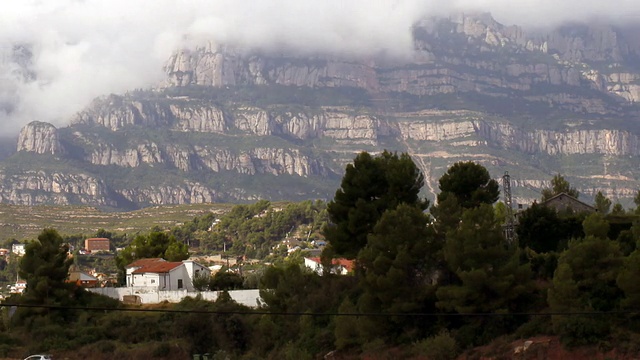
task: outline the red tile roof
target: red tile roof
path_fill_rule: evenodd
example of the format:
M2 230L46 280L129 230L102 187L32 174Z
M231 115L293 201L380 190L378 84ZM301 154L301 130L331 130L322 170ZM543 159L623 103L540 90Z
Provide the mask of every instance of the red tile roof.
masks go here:
M161 258L146 258L144 259L139 259L130 264L125 267L127 268L140 267L153 264L157 262L165 262L167 261Z
M141 267L137 269L132 272L133 274L150 273L167 273L184 264L181 262L169 262L163 261L161 262L157 261Z
M353 271L355 267L355 263L353 260L349 260L344 258L336 258L332 260L332 265L337 266L341 266L345 268L349 272ZM319 257L311 257L307 259L309 259L317 263L317 264L321 264L321 258Z

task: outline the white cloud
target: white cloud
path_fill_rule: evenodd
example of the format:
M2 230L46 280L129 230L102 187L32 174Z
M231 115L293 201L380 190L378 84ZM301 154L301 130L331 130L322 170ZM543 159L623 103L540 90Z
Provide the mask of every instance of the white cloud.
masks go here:
M22 0L4 4L0 17L0 107L5 103L15 103L15 109L7 116L0 111L0 132L14 132L29 121L39 120L61 125L96 96L149 86L163 80L162 66L172 51L186 41L198 43L204 41L231 43L268 50L293 50L310 53L321 52L361 55L383 52L400 56L411 51L410 25L426 15L445 14L455 10L490 11L498 21L508 24L521 24L532 27L556 25L565 21L576 21L596 16L618 23L638 23L640 19L640 3L635 0L617 0L606 2L599 0L476 0L146 0ZM2 63L16 43L31 44L34 57L30 69L37 74L37 81L25 83L15 71L15 64Z

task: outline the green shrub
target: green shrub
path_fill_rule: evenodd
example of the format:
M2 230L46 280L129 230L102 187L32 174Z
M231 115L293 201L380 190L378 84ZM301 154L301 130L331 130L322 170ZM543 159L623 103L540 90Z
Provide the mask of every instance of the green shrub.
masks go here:
M451 336L447 330L443 330L438 334L423 340L414 345L414 350L416 355L425 356L431 360L445 360L456 359L459 349L455 339Z
M158 357L159 358L164 358L169 356L171 351L170 345L166 342L162 342L157 345L153 350L152 354L154 358Z
M112 353L114 352L116 348L116 344L112 341L108 340L101 340L92 345L97 351L97 352L105 354L108 353Z
M7 357L11 351L15 346L14 346L7 344L0 344L0 356L5 357Z
M554 329L564 344L570 347L597 344L601 341L608 338L610 330L608 319L602 316L558 316L553 322Z
M525 338L543 334L554 334L549 317L545 316L534 316L531 320L520 326L515 333L516 338Z

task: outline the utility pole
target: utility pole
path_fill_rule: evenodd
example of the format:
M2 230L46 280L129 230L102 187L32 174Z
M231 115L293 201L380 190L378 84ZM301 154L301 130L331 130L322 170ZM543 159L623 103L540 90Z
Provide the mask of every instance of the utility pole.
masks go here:
M512 199L510 177L506 170L502 178L504 195L504 201L506 209L506 221L504 233L505 233L505 237L508 243L511 244L513 243L515 237L514 230L514 220L512 204Z

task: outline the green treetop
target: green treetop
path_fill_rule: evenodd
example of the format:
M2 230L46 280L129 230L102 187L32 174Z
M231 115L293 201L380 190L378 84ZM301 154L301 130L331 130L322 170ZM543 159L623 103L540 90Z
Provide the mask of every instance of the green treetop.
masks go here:
M599 213L604 215L608 214L611 208L612 203L610 199L609 199L604 195L599 190L595 197L595 206L597 209Z
M552 188L546 188L542 190L542 200L543 202L561 193L565 193L577 199L580 193L573 187L572 188L570 184L562 175L558 174L553 177L551 181Z
M495 180L491 178L486 168L476 163L470 162L458 162L449 168L439 181L440 194L438 196L438 202L444 201L447 196L454 196L459 204L462 208L471 208L479 206L482 204L492 204L498 200L499 196L499 184Z
M179 261L187 259L189 256L187 245L177 242L174 236L170 235L165 232L156 231L146 235L139 235L134 239L130 245L120 252L116 259L116 263L120 269L124 269L125 266L138 259L151 258L162 258L168 261Z
M24 298L28 301L36 303L56 303L68 296L68 290L71 286L65 282L68 276L68 270L72 263L72 259L68 255L68 248L63 239L55 229L44 229L36 241L29 242L25 248L25 254L20 261L19 270L19 276L27 282L27 287L24 294Z
M327 204L329 223L323 230L325 236L336 255L353 259L367 243L367 237L385 210L394 209L400 204L404 203L425 210L428 206L428 200L419 198L419 193L424 183L424 177L408 154L404 153L399 156L395 153L385 152L376 156L372 156L366 152L360 153L354 160L353 164L347 165L345 174L333 200Z

